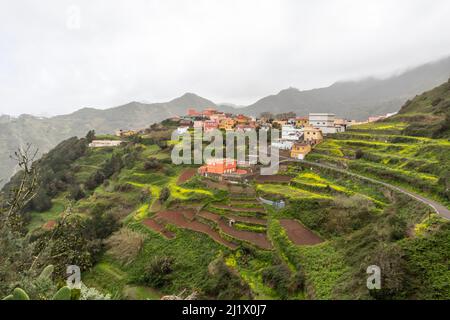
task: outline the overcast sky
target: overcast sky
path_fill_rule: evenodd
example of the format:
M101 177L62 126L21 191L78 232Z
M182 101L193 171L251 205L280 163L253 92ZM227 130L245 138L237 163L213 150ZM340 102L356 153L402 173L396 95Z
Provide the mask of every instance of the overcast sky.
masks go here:
M68 113L83 107L107 108L133 101L159 102L169 100L187 92L193 92L216 102L229 102L239 104L250 104L262 97L292 86L301 89L327 86L338 80L358 78L372 75L381 76L450 55L450 1L446 0L296 0L288 1L272 0L158 0L94 0L73 1L57 0L0 0L0 114L22 114L51 115Z

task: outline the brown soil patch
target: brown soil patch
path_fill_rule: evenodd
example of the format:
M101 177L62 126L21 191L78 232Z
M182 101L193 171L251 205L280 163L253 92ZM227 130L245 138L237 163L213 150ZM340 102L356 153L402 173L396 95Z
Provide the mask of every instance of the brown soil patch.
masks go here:
M256 191L252 188L248 187L243 187L234 185L230 185L229 188L228 187L230 193L234 194L245 195L247 196L252 195L250 196L256 195Z
M191 221L186 220L186 219L182 212L176 211L164 211L157 214L158 219L162 219L166 222L173 224L179 227L206 234L211 237L215 241L228 247L232 249L236 249L237 245L226 240L222 238L218 232L214 230L209 226L205 224L195 220Z
M45 223L42 227L43 229L48 231L53 229L55 227L56 223L56 221L54 220L49 220L49 221Z
M198 213L198 217L199 216L203 218L214 222L218 222L221 218L221 216L217 214L212 213L207 211L202 211Z
M266 234L254 232L239 230L234 229L234 228L229 226L228 223L220 219L217 223L221 230L225 233L237 239L251 243L260 248L268 250L272 248L271 244L268 240Z
M221 190L228 190L228 187L226 182L218 182L207 179L203 179L202 181L210 188Z
M258 175L255 179L256 182L259 183L289 183L293 178L293 177L282 175Z
M266 249L271 249L271 244L268 240L266 234L247 231L237 230L229 226L227 219L222 219L220 215L216 214L206 211L201 211L198 215L203 218L207 219L216 223L223 232L237 239L244 241L249 242L261 248ZM236 216L232 215L228 215L227 218L236 220L237 221L253 223L265 225L268 223L264 220L255 218L241 217Z
M196 174L197 170L196 168L190 168L183 170L183 171L179 177L177 181L177 184L181 184L187 181L193 177Z
M267 226L267 220L262 219L254 217L240 216L230 214L230 215L227 216L228 218L233 219L236 221L254 224Z
M249 223L254 224L266 226L267 224L267 220L261 219L254 217L239 216L230 214L225 217L228 219L232 219L239 222ZM197 215L199 216L212 221L214 222L218 222L221 218L221 216L217 214L209 212L210 211L202 211Z
M294 244L299 245L314 245L323 242L321 238L305 227L297 221L292 219L281 219L280 222L281 226L285 229L287 234L289 238Z
M165 237L169 239L173 239L175 236L173 233L165 229L165 227L154 220L152 219L147 219L143 221L143 224L152 230L161 234Z

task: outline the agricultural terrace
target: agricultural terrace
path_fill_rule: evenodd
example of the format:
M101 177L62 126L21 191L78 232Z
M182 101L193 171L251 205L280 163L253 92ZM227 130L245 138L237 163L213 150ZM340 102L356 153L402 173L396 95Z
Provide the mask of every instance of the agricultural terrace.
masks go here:
M450 169L450 141L443 139L434 139L401 135L402 130L406 127L404 123L376 123L352 127L347 132L332 135L314 149L308 160L331 164L343 168L371 177L379 179L422 194L450 206L450 195L446 183Z
M450 290L443 288L439 297L434 289L446 276L445 255L438 251L445 247L432 244L444 242L449 233L448 223L431 214L429 208L385 187L330 171L308 167L301 163L290 164L280 175L281 179L256 179L249 184L229 185L196 175L196 166L174 166L170 160L170 147L149 136L116 148L90 149L73 163L70 168L81 188L62 191L52 200L49 211L30 213L30 232L44 232L55 225L67 212L89 219L107 216L120 222L114 233L103 240L105 250L90 267L83 269L82 279L86 284L119 299L158 299L163 295L197 292L200 298L223 299L288 299L371 298L365 286L366 274L360 263L375 264L387 260L395 268L408 268L408 272L396 269L392 271L408 275L410 270L417 281L410 287L398 285L389 289L384 296L449 298ZM442 159L434 150L447 150L448 142L406 137L407 141L394 133L387 134L384 127L373 140L364 132L354 131L328 139L308 156L308 160L327 161L356 170L359 166L376 167L385 161L388 167L403 174L404 167L412 167L413 176L428 182L438 180L437 163ZM286 207L279 209L261 203L260 197L269 200L285 200ZM383 157L380 163L369 159L373 154ZM398 256L406 257L407 265L399 264ZM415 154L428 151L428 156ZM434 189L428 193L438 196ZM414 160L421 166L412 166ZM420 269L430 265L438 267Z

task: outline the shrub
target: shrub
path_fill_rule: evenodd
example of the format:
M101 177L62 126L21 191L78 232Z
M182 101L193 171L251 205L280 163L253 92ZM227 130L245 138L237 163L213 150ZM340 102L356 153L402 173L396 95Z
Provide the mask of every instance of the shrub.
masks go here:
M167 282L171 280L172 272L174 271L175 263L175 258L168 256L159 256L161 257L156 257L146 266L142 275L142 281L147 285L157 288L164 286Z
M204 294L208 297L214 297L218 299L235 300L245 298L251 298L251 292L249 286L230 270L224 262L222 257L219 257L211 262L208 268L209 272L209 276L205 283Z
M364 155L364 153L361 149L357 149L355 153L355 159L361 159Z
M144 236L138 233L127 228L123 228L113 234L107 239L105 243L108 248L107 252L122 264L127 265L131 263L135 259L142 248L144 241Z
M146 160L144 164L144 169L148 171L151 170L157 170L161 169L162 165L158 159L154 158L149 158L151 159Z
M47 194L44 189L41 188L37 193L33 200L32 201L32 208L35 210L39 212L43 212L48 210L51 209L52 205L51 199Z
M77 201L85 197L85 194L81 187L78 184L72 185L69 190L69 198L74 200Z
M163 203L170 197L170 190L166 187L164 187L161 191L159 198L160 202Z

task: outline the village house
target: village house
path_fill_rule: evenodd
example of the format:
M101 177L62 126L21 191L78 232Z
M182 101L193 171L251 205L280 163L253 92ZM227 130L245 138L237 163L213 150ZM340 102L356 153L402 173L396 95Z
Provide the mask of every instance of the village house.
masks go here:
M121 130L123 129L116 131L115 135L119 137L129 137L137 134L139 132L132 130Z
M291 152L290 154L291 158L303 160L308 153L311 152L312 149L310 144L309 143L301 142L295 142L292 147Z
M214 114L210 116L209 115L209 119L218 122L216 123L220 123L222 120L226 119L226 115L223 113L218 113Z
M323 135L321 129L320 129L310 126L303 128L304 140L304 141L309 143L313 145L320 143L323 139Z
M282 126L281 139L284 140L288 140L295 141L299 140L302 135L301 129L297 129L294 125L291 125L287 124Z
M208 117L209 117L217 113L217 110L215 108L211 108L212 107L208 108L205 108L202 113L203 116Z
M295 125L297 128L301 128L309 125L309 121L308 117L296 117L295 120Z
M197 110L193 108L189 108L187 111L187 115L191 117L199 116L201 115L200 113L196 111Z
M318 128L322 131L323 134L333 134L339 132L345 131L345 128L341 126L336 126L335 123L335 114L323 113L310 113L309 116L309 125Z
M280 150L290 150L295 142L288 140L283 140L279 139L271 142L271 146Z
M229 131L233 130L235 124L235 120L234 120L230 118L226 118L222 120L221 120L219 124L219 129L223 129L224 130Z
M93 140L88 146L92 148L105 147L114 147L118 146L123 142L119 140Z
M281 128L282 126L287 124L287 120L273 120L272 123L272 127L277 127Z
M237 124L246 124L250 122L251 120L252 119L244 115L240 114L238 115L233 119L235 120Z
M218 129L218 122L217 122L213 120L205 120L203 123L203 128L204 132L209 132L215 129Z
M206 164L198 169L198 174L207 177L211 177L216 178L223 181L224 175L229 175L234 176L232 175L242 176L247 174L247 170L239 169L237 167L237 161L233 159L207 159Z

